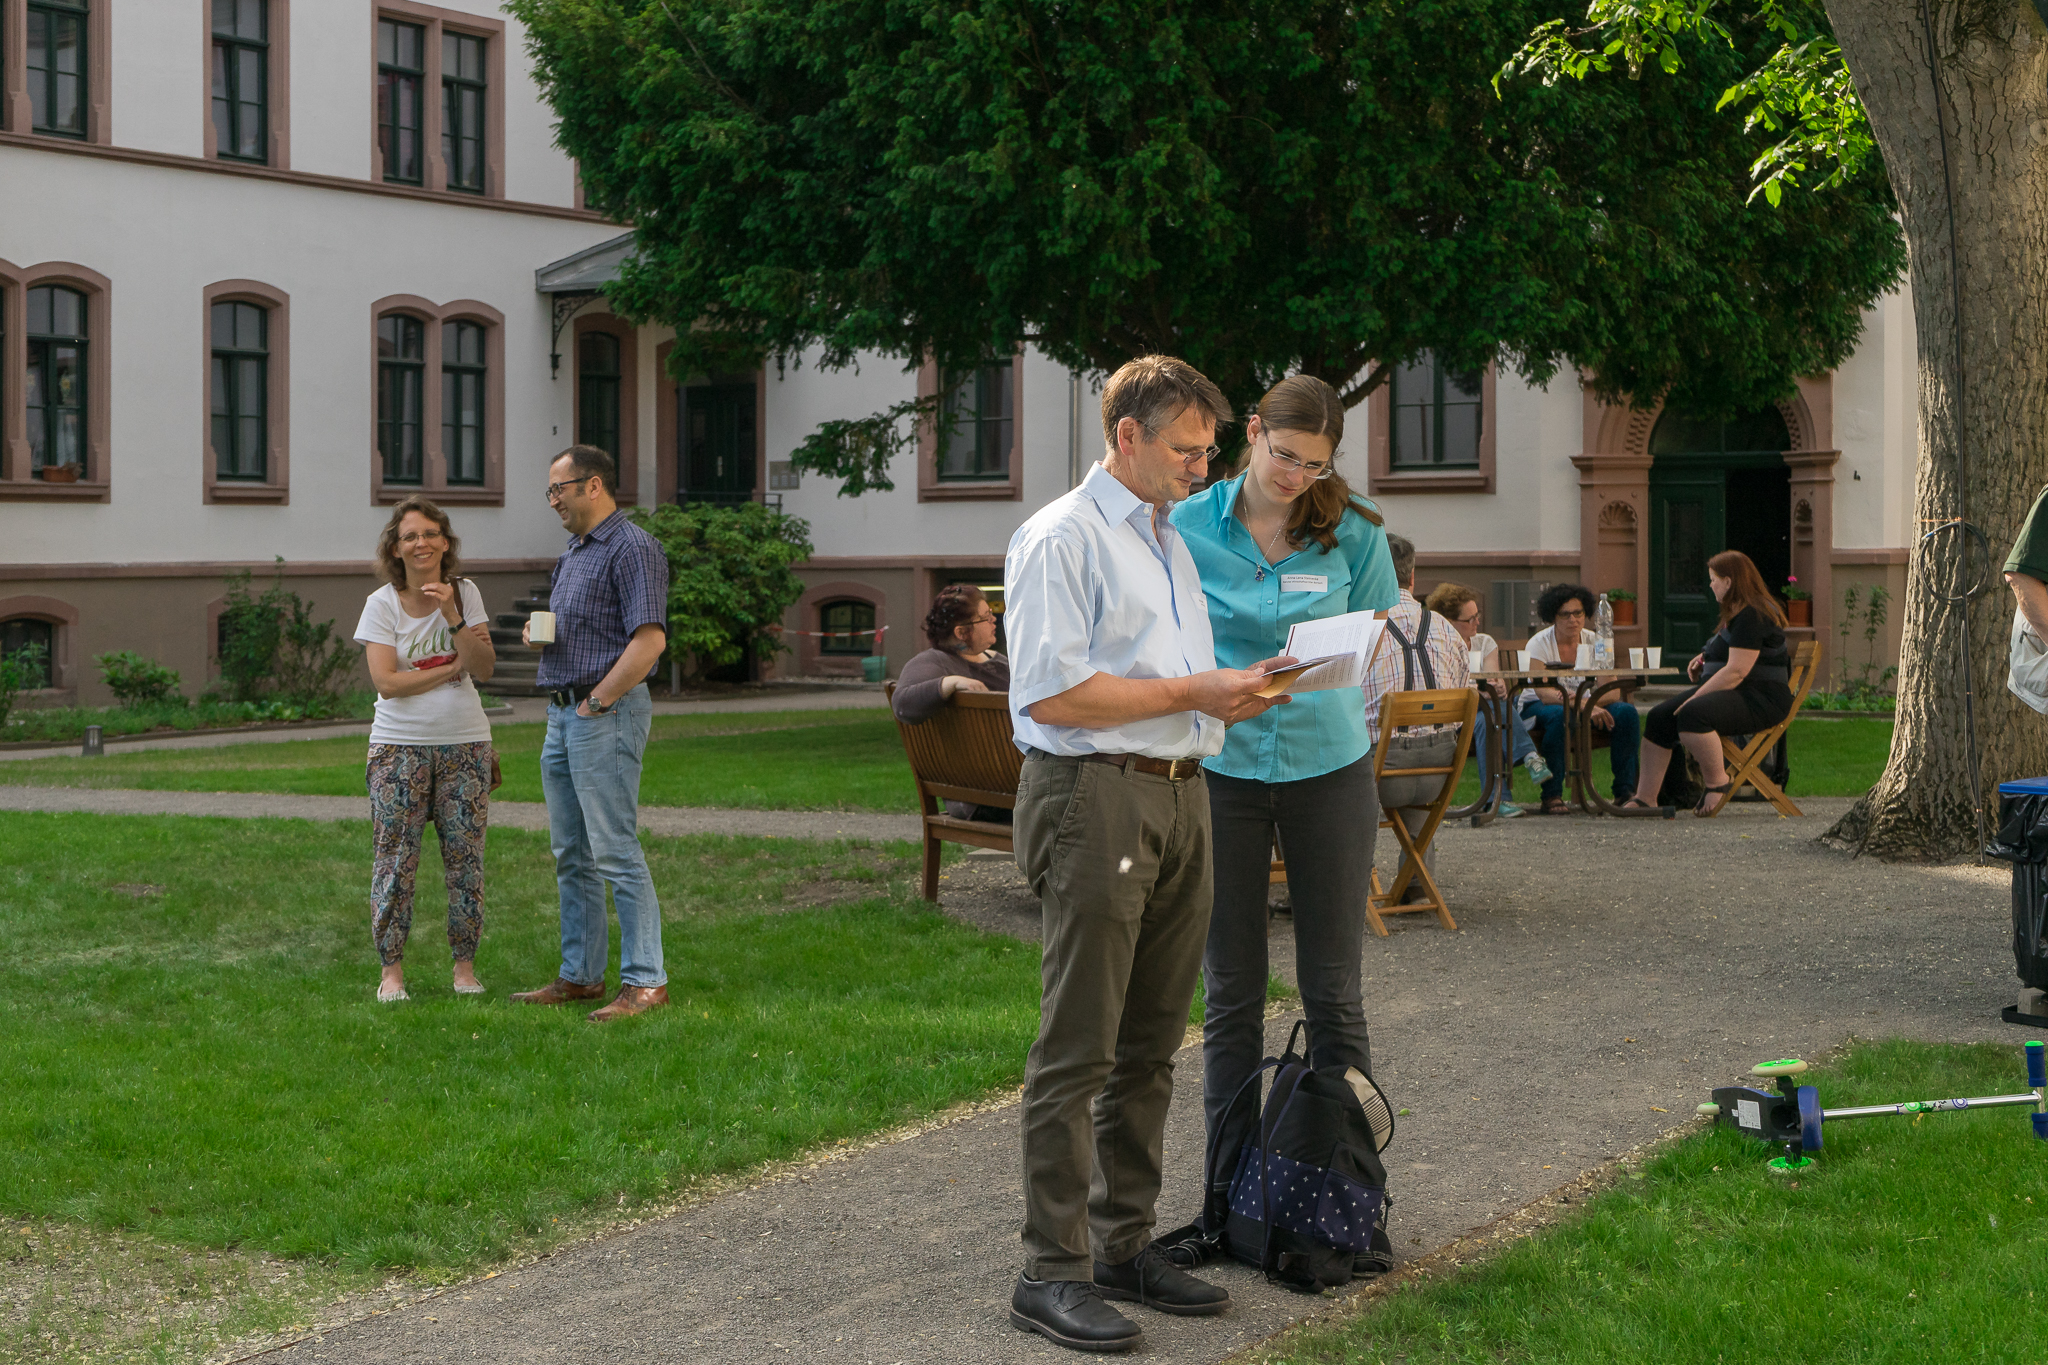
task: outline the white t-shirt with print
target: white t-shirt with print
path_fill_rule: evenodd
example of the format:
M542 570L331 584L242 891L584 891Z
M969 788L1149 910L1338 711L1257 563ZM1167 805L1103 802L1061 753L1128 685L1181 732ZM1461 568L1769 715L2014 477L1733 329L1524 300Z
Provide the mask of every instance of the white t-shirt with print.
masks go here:
M377 699L370 742L374 744L438 746L490 741L491 729L473 680L464 671L447 683L417 695ZM388 583L369 596L353 637L358 643L391 645L398 655L398 672L438 666L456 657L452 629L438 609L425 617L409 616L395 588ZM466 577L459 582L464 628L489 621L479 588Z

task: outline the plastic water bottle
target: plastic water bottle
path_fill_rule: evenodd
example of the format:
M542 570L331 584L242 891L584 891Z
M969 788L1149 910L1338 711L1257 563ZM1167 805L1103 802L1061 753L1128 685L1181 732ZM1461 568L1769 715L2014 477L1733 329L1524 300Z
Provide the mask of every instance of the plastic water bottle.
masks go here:
M1614 614L1606 593L1602 593L1599 597L1595 615L1596 638L1594 652L1596 669L1612 669L1615 665L1614 634Z

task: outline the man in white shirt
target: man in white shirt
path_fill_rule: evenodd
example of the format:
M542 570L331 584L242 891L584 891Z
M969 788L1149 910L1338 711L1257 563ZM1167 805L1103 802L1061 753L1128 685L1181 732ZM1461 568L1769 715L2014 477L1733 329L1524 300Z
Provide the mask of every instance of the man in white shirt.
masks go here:
M1022 1116L1025 1266L1013 1294L1011 1323L1074 1350L1117 1351L1137 1345L1143 1331L1103 1300L1124 1299L1176 1314L1210 1314L1228 1307L1228 1294L1177 1269L1150 1247L1174 1057L1183 1037L1212 907L1210 812L1200 759L1221 751L1223 726L1276 704L1256 694L1273 659L1247 670L1216 669L1206 601L1192 559L1167 517L1215 455L1215 427L1231 415L1221 390L1182 360L1151 355L1122 366L1101 397L1106 454L1077 489L1042 509L1013 535L1004 573L1014 735L1026 755L1015 812L1016 859L1043 906L1042 1027L1028 1057Z

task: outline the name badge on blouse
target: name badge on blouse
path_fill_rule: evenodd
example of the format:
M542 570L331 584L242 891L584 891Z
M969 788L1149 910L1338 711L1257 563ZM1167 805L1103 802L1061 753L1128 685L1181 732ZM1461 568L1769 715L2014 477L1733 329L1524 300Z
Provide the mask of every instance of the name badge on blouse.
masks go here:
M1282 574L1281 579L1281 592L1326 592L1328 588L1328 579L1326 575L1299 574Z

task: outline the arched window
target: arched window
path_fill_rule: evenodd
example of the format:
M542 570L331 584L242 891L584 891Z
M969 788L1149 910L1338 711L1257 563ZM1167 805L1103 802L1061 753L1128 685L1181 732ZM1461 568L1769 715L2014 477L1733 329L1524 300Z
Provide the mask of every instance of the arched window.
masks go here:
M840 599L823 604L820 608L820 653L826 655L847 655L866 656L875 653L875 608L871 603L850 599Z
M211 348L211 433L219 479L262 481L267 477L269 363L268 310L254 303L237 301L214 302L210 311Z
M32 471L45 480L74 482L86 477L87 421L87 311L85 295L68 287L49 285L28 289L26 297L28 369L25 396Z
M485 479L485 387L486 381L485 328L476 322L459 320L442 324L442 442L449 484L482 484Z
M388 484L420 484L423 478L424 326L417 318L392 313L378 319L378 389L377 442L383 468L383 480Z
M28 685L33 688L51 688L54 684L55 628L49 621L32 618L13 618L0 623L0 659L12 658L23 651L39 651L35 674Z
M578 347L578 442L605 449L617 462L620 458L621 375L619 338L609 333L590 331L581 336Z

